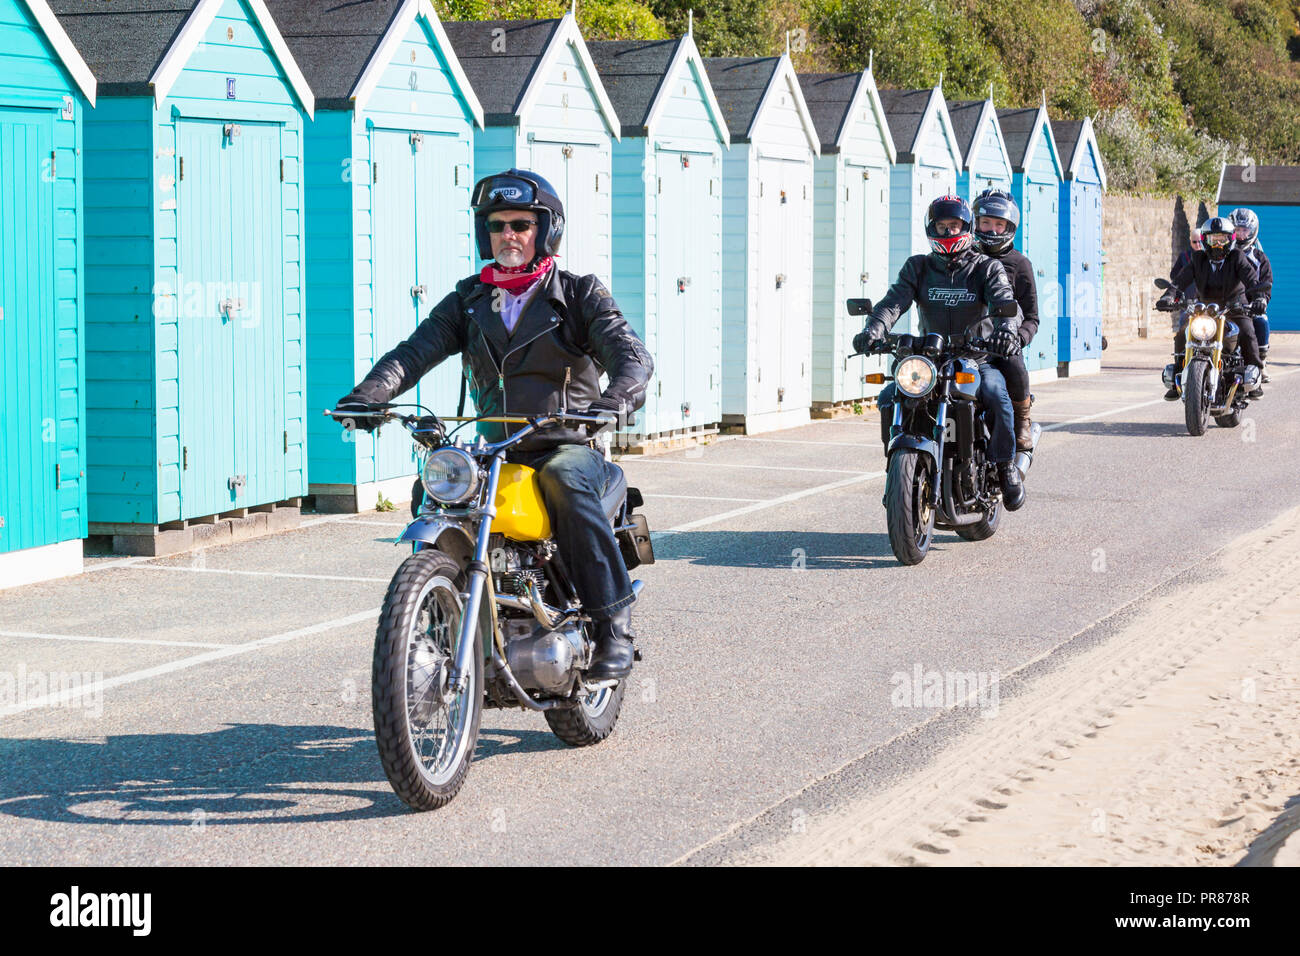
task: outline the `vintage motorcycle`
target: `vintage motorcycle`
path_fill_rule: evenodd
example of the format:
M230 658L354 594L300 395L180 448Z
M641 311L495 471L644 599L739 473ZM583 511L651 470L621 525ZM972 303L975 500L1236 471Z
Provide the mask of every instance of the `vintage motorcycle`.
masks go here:
M1231 428L1239 424L1242 412L1249 404L1248 393L1254 382L1247 382L1248 368L1239 349L1239 327L1229 316L1230 310L1217 305L1192 299L1181 302L1183 310L1182 321L1186 327L1186 344L1183 373L1176 374L1173 362L1165 367L1162 377L1166 388L1179 388L1185 409L1185 424L1190 435L1199 436L1205 434L1210 415L1220 427ZM1168 279L1155 279L1156 287L1167 291L1172 287ZM1157 310L1172 311L1179 303L1165 305L1158 300Z
M565 422L596 428L616 422L613 414L583 415L562 411L529 417L448 418L463 425L487 422L523 426L501 442L457 439L435 415L397 414L395 404L369 405L369 415L381 422L400 421L424 453L420 475L424 495L415 517L397 541L411 543L413 552L398 568L385 596L376 634L372 672L373 717L378 750L391 787L408 806L421 811L443 807L462 789L475 748L483 708L520 708L541 712L555 735L571 746L594 745L611 735L619 716L627 684L622 680L587 681L584 676L594 650L591 619L584 614L565 563L571 557L558 552L534 469L505 461L507 451L537 431ZM639 491L628 486L621 473L602 500L628 569L655 561L646 517L633 511L643 503Z
M870 354L893 354L892 374L874 373L863 377L866 383L881 384L893 378L896 388L888 448L888 466L884 499L890 544L897 559L904 565L918 565L927 555L936 528L953 530L966 541L978 541L993 536L1004 512L996 465L986 458L990 431L978 399L980 380L979 363L987 351L985 340L972 334L948 336L933 333L923 336L889 334ZM870 299L848 299L850 315L869 315L873 307ZM1016 453L1015 463L1024 478L1033 462L1033 451ZM1035 450L1042 428L1034 423L1032 433Z

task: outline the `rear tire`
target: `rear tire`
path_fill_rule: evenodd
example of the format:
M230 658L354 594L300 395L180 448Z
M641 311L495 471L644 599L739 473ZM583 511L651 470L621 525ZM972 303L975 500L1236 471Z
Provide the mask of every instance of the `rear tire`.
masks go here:
M1185 421L1188 432L1193 436L1201 436L1206 432L1208 424L1208 413L1212 397L1206 394L1209 384L1209 365L1205 360L1199 359L1189 364L1184 375L1183 390L1185 409Z
M908 566L919 564L925 557L932 542L935 514L929 503L934 477L929 458L914 450L904 449L896 452L889 462L885 500L889 538L892 550L899 562Z
M982 520L972 525L959 526L954 529L961 538L968 541L976 541L985 540L993 536L997 531L1003 511L1002 500L998 499Z
M483 703L483 654L481 629L475 629L470 660L471 671L466 689L442 704L433 697L456 650L462 616L463 576L457 561L432 548L414 554L402 563L389 586L378 625L372 665L372 702L376 742L385 773L396 795L413 810L439 809L456 796L465 781L477 742Z
M572 747L584 747L600 743L612 733L618 720L628 682L624 679L614 686L586 696L578 706L544 711L544 716L553 733L562 741Z

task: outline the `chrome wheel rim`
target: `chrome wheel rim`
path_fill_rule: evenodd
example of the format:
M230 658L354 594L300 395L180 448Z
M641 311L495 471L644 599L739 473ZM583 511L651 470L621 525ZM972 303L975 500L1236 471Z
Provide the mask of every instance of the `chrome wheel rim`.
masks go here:
M417 600L415 620L408 639L404 684L408 739L421 773L433 785L441 787L453 778L462 761L468 742L473 690L478 662L471 659L465 690L445 701L440 699L459 635L462 606L454 582L438 574L427 581Z
M583 696L580 700L581 709L590 718L594 719L600 717L608 707L613 695L614 688L606 687L592 692Z

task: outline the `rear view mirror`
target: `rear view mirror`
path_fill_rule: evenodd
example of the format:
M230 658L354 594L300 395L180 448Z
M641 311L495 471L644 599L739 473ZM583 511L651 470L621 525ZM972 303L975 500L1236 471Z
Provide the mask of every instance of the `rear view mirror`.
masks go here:
M871 299L867 298L849 298L847 302L848 313L853 316L869 315L873 309L873 304Z
M1154 280L1155 287L1165 290L1171 288L1172 284L1168 279L1162 278L1158 278Z

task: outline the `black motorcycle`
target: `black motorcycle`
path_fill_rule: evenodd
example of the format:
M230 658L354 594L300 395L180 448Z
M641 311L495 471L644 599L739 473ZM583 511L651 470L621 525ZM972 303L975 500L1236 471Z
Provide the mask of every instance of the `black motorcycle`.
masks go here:
M986 340L974 334L944 336L934 332L925 336L889 335L869 354L893 354L892 376L877 373L865 376L866 383L882 384L892 378L896 388L887 454L889 460L884 498L891 548L902 565L916 565L926 557L936 528L952 530L965 540L976 541L991 537L999 526L1003 509L996 464L987 459L991 428L978 398L980 383L979 364L988 351ZM848 310L851 315L868 315L873 308L869 299L849 299ZM1024 477L1033 459L1033 451L1016 453L1015 463ZM1033 443L1035 448L1042 430L1033 424Z

